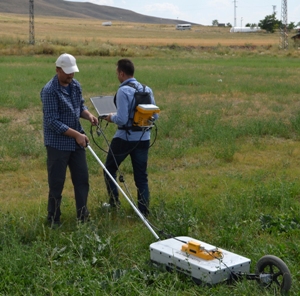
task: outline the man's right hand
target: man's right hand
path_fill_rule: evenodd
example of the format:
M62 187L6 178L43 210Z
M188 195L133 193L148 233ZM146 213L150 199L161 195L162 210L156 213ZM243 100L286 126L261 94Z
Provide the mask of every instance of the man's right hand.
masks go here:
M75 139L77 143L80 147L87 147L87 146L89 142L88 137L84 134L78 133L78 134Z
M63 134L65 135L74 138L79 146L82 147L86 147L89 142L88 137L86 135L79 132L71 128L70 128Z

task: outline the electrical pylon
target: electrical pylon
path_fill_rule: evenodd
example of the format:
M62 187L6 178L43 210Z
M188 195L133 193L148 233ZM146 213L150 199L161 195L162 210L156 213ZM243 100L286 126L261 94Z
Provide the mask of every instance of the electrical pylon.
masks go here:
M35 43L34 25L34 0L29 0L29 44L30 44L34 45Z
M281 11L281 21L282 23L280 29L280 43L279 47L282 49L287 49L288 47L288 25L287 0L282 0Z

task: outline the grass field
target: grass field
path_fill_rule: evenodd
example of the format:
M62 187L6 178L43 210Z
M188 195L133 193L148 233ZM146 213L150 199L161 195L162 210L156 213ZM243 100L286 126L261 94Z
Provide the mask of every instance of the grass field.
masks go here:
M184 46L216 46L220 44L224 46L241 46L252 43L258 46L267 45L277 45L279 41L279 36L275 34L258 33L252 34L230 33L228 27L211 27L196 25L190 31L181 31L175 30L175 25L156 25L133 23L126 23L118 21L112 23L111 27L102 26L102 21L94 19L75 19L59 18L55 17L49 18L35 15L35 35L37 43L53 41L70 42L75 43L92 42L103 43L108 42L126 45L165 45L174 43ZM0 14L1 35L27 42L28 41L29 25L27 16L4 14Z
M149 246L155 239L123 198L121 211L112 212L102 209L102 203L107 201L101 167L87 150L91 187L89 202L92 219L89 224L76 225L72 185L68 177L63 195L62 214L62 228L50 230L45 223L47 196L46 156L42 136L42 114L39 93L42 87L55 73L54 63L58 54L66 51L76 55L80 72L75 75L83 87L83 94L91 111L95 112L88 98L100 95L113 95L119 85L115 75L115 63L122 56L131 57L136 66L136 78L153 88L157 104L161 108L157 139L150 151L149 168L149 180L151 192L151 215L149 219L158 232L163 231L176 236L187 235L252 259L251 269L254 273L256 263L263 255L270 254L280 257L290 269L293 281L290 295L297 295L300 288L299 256L300 230L300 154L299 51L292 47L286 51L278 50L278 34L229 34L227 28L194 28L189 32L178 32L173 27L138 24L119 24L103 28L100 21L94 20L49 19L36 17L36 46L27 46L28 22L26 17L1 14L0 71L1 90L0 107L0 241L0 295L221 295L279 295L279 291L263 289L255 282L245 280L232 284L222 284L211 287L195 285L189 277L155 268L149 264ZM135 191L130 163L126 161L121 167L130 193L135 201ZM92 140L89 124L82 122L94 149L102 160L106 157ZM103 134L110 140L115 130L115 126L109 125ZM92 132L99 147L107 148L106 141ZM50 54L39 51L46 48L51 49ZM103 55L103 47L110 49Z

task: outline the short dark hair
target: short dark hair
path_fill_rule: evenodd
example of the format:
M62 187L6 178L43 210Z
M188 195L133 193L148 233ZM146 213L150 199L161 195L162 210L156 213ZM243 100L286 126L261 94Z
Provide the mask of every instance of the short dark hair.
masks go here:
M128 59L120 59L117 63L117 67L118 71L122 71L123 72L127 75L129 76L133 76L135 70L134 65L132 61Z

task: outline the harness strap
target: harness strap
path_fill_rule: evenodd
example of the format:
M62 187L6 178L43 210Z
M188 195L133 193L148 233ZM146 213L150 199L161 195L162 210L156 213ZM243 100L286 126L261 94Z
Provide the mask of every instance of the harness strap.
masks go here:
M132 126L134 125L128 126L125 125L121 127L118 126L118 129L121 130L127 130L125 131L129 134L131 133L128 131L134 131L132 132L141 131L145 130L141 127L137 126ZM130 82L119 87L127 86L125 85L127 85L135 89L137 91L134 93L139 93L137 86L134 83ZM135 103L133 111L135 112L137 106L135 97L134 96L133 101ZM142 93L145 93L146 87L146 85L142 84L141 85L143 86L143 90ZM114 97L114 103L117 108L116 99L116 93ZM127 123L127 125L130 120L133 121L133 117L131 118L129 113L129 118Z

